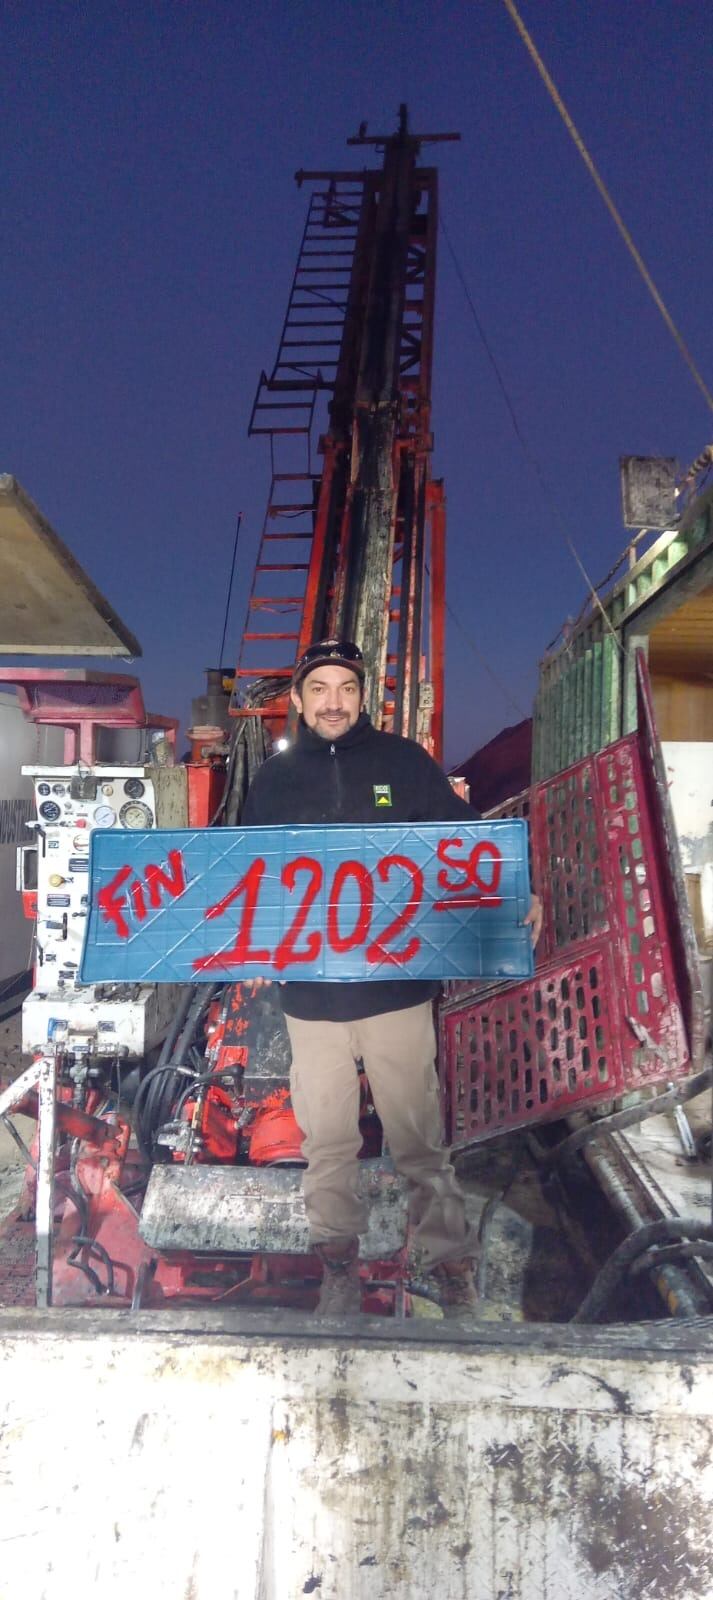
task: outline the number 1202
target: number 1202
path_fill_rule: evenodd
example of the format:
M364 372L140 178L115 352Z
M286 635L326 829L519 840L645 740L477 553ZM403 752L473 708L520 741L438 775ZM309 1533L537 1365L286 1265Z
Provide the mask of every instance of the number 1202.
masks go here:
M364 945L367 964L403 967L413 960L421 948L421 939L412 926L424 899L425 884L423 869L405 854L391 854L380 858L373 871L357 860L344 860L335 868L327 898L325 929L306 929L310 914L325 885L324 866L315 858L304 854L286 862L281 871L281 883L290 895L300 893L292 918L274 952L253 943L255 920L267 867L265 859L256 856L243 876L223 898L205 911L205 920L219 919L240 901L240 920L232 947L195 959L194 970L226 970L251 964L270 965L280 974L295 966L315 963L321 956L324 939L332 952L340 956ZM460 905L497 905L502 858L495 845L483 841L460 866L466 877L451 878L446 871L438 872L438 883L446 897L432 904L434 910L443 910ZM387 886L400 873L407 902L380 932L372 932L378 882ZM448 841L442 841L437 852L440 861L453 868L457 865L446 853ZM478 870L483 853L487 854L490 871L486 882ZM346 887L351 888L349 910L341 905Z

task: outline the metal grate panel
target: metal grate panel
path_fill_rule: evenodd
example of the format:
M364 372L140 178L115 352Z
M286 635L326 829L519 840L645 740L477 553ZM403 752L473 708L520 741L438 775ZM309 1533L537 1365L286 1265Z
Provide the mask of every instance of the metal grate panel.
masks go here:
M553 957L582 941L609 936L615 956L622 1012L655 1042L654 1060L675 1062L680 1058L682 1029L680 1009L675 1002L676 978L668 933L662 863L659 857L637 735L631 735L533 789L532 844L535 882L539 884L545 909L545 955Z
M583 1103L614 1097L624 1089L624 1076L616 1024L616 989L611 958L606 945L589 946L565 966L558 962L540 968L534 977L486 996L471 994L470 1005L462 997L444 1006L441 1017L441 1059L449 1064L443 1080L447 1121L453 1146L459 1147L521 1126L563 1116Z
M684 1020L684 1006L672 940L675 924L669 881L670 866L662 846L657 791L648 778L643 733L628 736L532 789L530 810L533 881L543 900L544 924L540 950L544 960L531 981L479 991L462 983L451 985L441 1015L442 1082L449 1139L457 1147L523 1126L552 1119L659 1079L679 1076L690 1068L692 1042ZM514 803L521 812L523 796Z

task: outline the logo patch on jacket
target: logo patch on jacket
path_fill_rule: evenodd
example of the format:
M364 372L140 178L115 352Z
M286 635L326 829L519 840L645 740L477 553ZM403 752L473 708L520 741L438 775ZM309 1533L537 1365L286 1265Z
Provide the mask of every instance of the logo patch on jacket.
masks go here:
M374 785L373 790L374 800L376 807L391 807L392 803L391 790L390 785Z

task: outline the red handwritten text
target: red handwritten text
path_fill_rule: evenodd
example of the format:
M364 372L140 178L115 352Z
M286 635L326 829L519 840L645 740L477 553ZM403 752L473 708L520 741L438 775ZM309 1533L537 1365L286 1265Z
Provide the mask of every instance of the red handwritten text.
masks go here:
M161 906L163 893L174 899L185 891L186 883L185 868L181 851L176 849L169 852L167 868L149 864L145 870L143 884L137 877L128 887L136 919L141 923L147 915L146 892L151 907L158 910ZM98 893L98 903L104 919L114 927L119 937L126 940L130 931L125 912L127 905L127 894L125 890L133 871L131 865L124 865Z
M467 857L454 858L454 851L463 850L463 841L459 838L439 841L436 853L439 860L460 875L452 877L445 871L438 871L437 880L439 888L445 891L449 898L433 902L433 909L437 911L478 906L498 906L502 904L502 897L498 895L503 863L502 853L494 843L487 840L481 841L474 846ZM489 862L490 872L487 879L482 876L480 870L481 862Z

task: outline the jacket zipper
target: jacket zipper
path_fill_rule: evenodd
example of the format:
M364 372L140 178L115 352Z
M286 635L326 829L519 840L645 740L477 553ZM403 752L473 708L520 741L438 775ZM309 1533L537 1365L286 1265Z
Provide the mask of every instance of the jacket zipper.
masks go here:
M341 778L338 759L334 743L330 743L330 756L334 762L336 808L338 816L341 817L342 803Z

